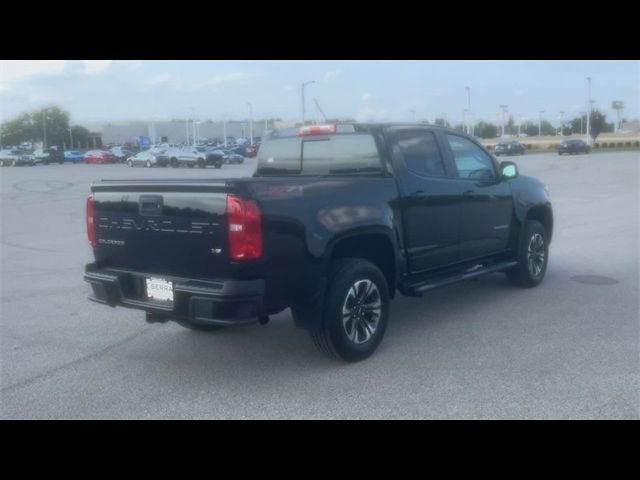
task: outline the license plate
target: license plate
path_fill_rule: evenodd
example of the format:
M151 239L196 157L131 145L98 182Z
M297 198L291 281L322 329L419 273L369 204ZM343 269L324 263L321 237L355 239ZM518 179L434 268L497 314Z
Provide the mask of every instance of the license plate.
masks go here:
M150 299L166 302L173 302L174 298L173 290L173 286L172 282L157 278L146 278L146 289L147 297Z

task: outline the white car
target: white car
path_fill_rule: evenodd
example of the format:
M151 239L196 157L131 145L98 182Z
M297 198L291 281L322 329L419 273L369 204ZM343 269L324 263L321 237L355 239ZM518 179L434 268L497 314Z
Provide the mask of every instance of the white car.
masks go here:
M139 165L149 168L159 166L163 166L156 155L150 151L144 151L130 157L126 160L127 166L131 167Z

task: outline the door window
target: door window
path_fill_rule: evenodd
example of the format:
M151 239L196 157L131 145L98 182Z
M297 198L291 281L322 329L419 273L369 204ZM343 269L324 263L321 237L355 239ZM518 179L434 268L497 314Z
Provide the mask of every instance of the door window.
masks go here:
M459 178L468 179L491 179L495 178L494 166L491 157L482 149L468 139L455 135L447 134L446 137L452 152Z
M433 133L426 131L415 131L402 131L397 133L397 140L399 149L407 167L411 171L419 175L433 177L446 177L443 159Z

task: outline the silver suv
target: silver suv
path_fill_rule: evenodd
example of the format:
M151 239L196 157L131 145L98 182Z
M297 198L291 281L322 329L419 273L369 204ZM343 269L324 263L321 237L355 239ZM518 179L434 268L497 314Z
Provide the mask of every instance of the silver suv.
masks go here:
M17 149L7 149L3 150L0 150L0 167L12 165L12 166L27 165L34 166L36 163L34 156L26 153L21 150Z

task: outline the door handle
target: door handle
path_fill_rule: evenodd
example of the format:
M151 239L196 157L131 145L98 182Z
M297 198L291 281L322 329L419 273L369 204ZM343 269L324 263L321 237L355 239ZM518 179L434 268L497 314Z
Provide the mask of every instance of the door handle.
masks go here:
M411 194L411 197L421 199L429 198L428 197L427 193L422 190L417 190Z

